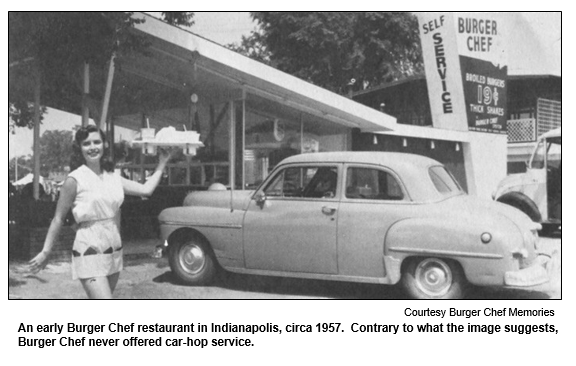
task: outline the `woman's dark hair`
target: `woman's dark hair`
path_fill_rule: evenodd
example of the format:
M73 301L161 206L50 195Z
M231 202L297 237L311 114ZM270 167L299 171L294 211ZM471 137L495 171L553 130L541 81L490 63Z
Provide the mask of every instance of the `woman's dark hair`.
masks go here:
M71 159L70 166L71 172L86 163L81 150L81 146L82 142L88 138L89 134L95 132L99 132L101 136L103 143L103 155L101 159L101 168L108 172L112 172L114 169L114 164L111 160L108 155L108 149L106 149L106 137L103 131L94 125L89 125L79 129L75 135L75 139L73 145L73 151Z

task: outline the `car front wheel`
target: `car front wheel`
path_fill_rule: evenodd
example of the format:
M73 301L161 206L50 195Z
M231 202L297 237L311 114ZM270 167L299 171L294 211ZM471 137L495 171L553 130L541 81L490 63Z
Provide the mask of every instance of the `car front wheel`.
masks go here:
M462 270L458 264L451 261L438 258L419 258L409 260L404 269L402 276L402 285L410 297L417 299L454 299L463 298L467 282Z
M185 284L196 286L209 284L214 278L216 271L216 261L212 252L208 244L203 240L197 238L194 238L172 244L169 251L169 263L173 272L179 280Z

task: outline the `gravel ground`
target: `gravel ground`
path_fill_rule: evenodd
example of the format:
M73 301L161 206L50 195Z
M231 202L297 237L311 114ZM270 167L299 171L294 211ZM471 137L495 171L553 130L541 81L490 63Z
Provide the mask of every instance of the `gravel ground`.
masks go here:
M313 299L321 298L352 299L405 299L405 295L395 286L334 282L245 275L229 274L212 286L202 287L189 287L178 284L173 277L166 259L153 259L146 255L139 254L131 256L127 254L125 269L122 273L114 296L120 299ZM21 263L9 263L9 299L84 299L86 296L79 282L71 280L70 263L51 263L41 272L35 275L26 275L18 272ZM529 290L515 290L495 288L474 288L467 298L472 299L561 299L561 237L553 238L541 238L541 250L546 253L554 254L557 260L551 262L551 281Z

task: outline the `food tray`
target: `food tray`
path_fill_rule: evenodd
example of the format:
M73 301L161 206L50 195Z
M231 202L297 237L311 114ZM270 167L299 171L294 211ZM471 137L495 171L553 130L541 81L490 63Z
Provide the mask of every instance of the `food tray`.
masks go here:
M201 141L193 143L178 142L156 141L154 140L134 140L136 141L132 141L132 145L136 146L141 145L153 146L162 147L195 147L197 148L205 146Z

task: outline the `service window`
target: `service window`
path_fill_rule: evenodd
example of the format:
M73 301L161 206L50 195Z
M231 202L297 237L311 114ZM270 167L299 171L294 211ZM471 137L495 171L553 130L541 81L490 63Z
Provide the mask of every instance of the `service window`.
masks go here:
M396 178L390 173L386 171L376 169L352 167L347 169L346 190L346 197L350 199L394 200L404 200L404 194L400 185Z
M331 198L335 197L337 184L337 167L308 167L291 167L284 169L277 174L264 190L267 197L291 197L314 198Z

